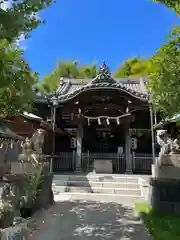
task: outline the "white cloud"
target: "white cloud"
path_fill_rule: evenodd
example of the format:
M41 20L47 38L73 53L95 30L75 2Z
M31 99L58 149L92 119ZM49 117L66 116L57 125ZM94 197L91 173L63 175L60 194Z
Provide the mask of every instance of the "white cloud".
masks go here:
M26 50L28 48L27 44L27 40L25 38L23 34L21 34L18 39L16 43L17 43L18 46L24 50ZM36 13L35 17L37 18L35 19L40 19L39 13Z
M27 49L26 40L23 34L21 34L16 42L17 46L23 49L24 50L26 50Z

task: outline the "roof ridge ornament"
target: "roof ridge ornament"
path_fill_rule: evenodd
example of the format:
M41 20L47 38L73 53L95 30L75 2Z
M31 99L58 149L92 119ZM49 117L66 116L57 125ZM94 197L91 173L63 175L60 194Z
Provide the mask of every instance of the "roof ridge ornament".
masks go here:
M111 77L111 73L109 69L109 68L104 60L103 61L102 65L101 65L98 73L96 77L90 82L91 84L102 83L108 83L112 84L117 82Z
M103 61L103 62L101 66L100 67L99 74L97 75L100 79L100 77L104 77L111 78L111 74L109 68L104 60Z

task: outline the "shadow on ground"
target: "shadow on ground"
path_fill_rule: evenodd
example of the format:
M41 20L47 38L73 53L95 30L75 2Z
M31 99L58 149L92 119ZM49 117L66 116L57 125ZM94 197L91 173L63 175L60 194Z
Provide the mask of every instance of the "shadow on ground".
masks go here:
M35 216L36 221L39 227L39 233L34 234L30 239L36 240L69 240L73 239L76 240L81 239L86 240L118 240L122 239L126 240L130 239L137 240L141 239L145 240L148 239L146 231L145 232L144 227L140 221L134 219L131 208L122 205L122 204L102 202L79 200L74 201L66 201L57 203L47 211L42 212L42 213Z

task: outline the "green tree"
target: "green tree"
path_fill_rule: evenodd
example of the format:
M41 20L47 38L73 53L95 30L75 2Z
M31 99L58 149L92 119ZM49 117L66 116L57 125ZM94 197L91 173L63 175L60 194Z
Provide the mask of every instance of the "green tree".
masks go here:
M178 0L152 0L155 2L159 2L164 4L169 8L170 8L174 11L179 15L180 15L180 1Z
M58 62L54 70L49 74L45 76L42 80L38 82L36 86L39 91L44 94L46 94L52 92L56 90L60 83L61 77L70 79L73 78L78 78L83 79L92 78L96 76L96 64L92 63L91 65L80 65L76 62L78 61L71 61L65 62L61 61L59 62Z
M152 95L152 99L155 107L159 109L163 114L167 116L171 116L176 113L180 113L180 96L179 98L180 92L180 27L175 27L170 33L164 44L158 50L156 54L152 57L151 61L154 66L156 66L156 71L151 73L151 81L149 85L151 89ZM169 8L176 12L180 16L180 0L152 0L155 2L159 2L166 5Z
M2 8L1 6L3 6L7 5L8 1L9 0L1 0L0 3L0 24L1 22L0 29L0 39L4 38L10 42L17 39L21 34L23 34L25 38L29 36L29 34L32 30L37 28L43 21L39 18L37 16L38 12L46 8L51 4L52 0L20 0L22 1L13 0L10 2L11 4L10 6L6 8Z
M36 83L37 79L34 73L31 72L29 67L27 63L23 57L23 51L18 48L11 47L7 41L3 40L4 41L0 41L0 49L5 49L2 51L0 51L0 60L1 58L0 65L0 102L1 116L5 116L8 114L16 114L29 108L34 98L34 94L32 90L32 86Z
M0 102L1 116L4 116L8 114L16 114L22 111L29 109L33 101L35 96L33 90L33 86L37 81L38 77L36 73L31 72L28 64L25 60L23 56L23 51L17 46L16 41L23 35L26 39L32 30L38 27L43 21L37 17L38 12L44 9L49 6L52 1L50 0L23 0L19 1L15 0L12 0L10 6L5 8L4 6L9 2L5 0L1 0L0 3L0 70Z
M145 77L149 76L152 67L150 59L138 58L139 57L134 57L127 60L123 63L121 65L118 69L114 75L114 78L135 77Z
M159 109L164 115L170 116L176 113L180 113L180 27L176 27L178 28L173 29L164 45L158 49L157 53L153 56L151 60L153 65L156 66L156 71L151 73L151 81L149 84L152 94L152 99L155 107Z

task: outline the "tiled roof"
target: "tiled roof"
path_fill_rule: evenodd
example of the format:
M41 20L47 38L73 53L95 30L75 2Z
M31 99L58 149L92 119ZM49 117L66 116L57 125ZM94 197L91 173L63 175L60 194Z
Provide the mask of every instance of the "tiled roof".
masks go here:
M134 96L143 100L145 100L148 98L148 94L146 86L145 86L148 81L148 79L135 78L123 78L121 79L115 79L113 83L102 82L96 83L92 83L93 79L64 79L63 82L59 88L57 89L56 93L60 101L61 100L65 100L73 97L72 96L72 95L76 95L82 91L84 91L93 88L91 89L100 88L115 88L126 91L130 94Z
M106 64L104 62L103 64L100 68L99 72L95 78L93 79L61 79L60 85L56 91L48 96L46 98L50 100L55 95L59 102L64 102L73 98L82 92L94 89L109 89L118 90L124 92L125 92L130 95L143 101L147 101L148 99L148 92L146 87L146 83L147 83L149 79L147 78L125 78L113 79ZM41 101L39 98L39 102Z

